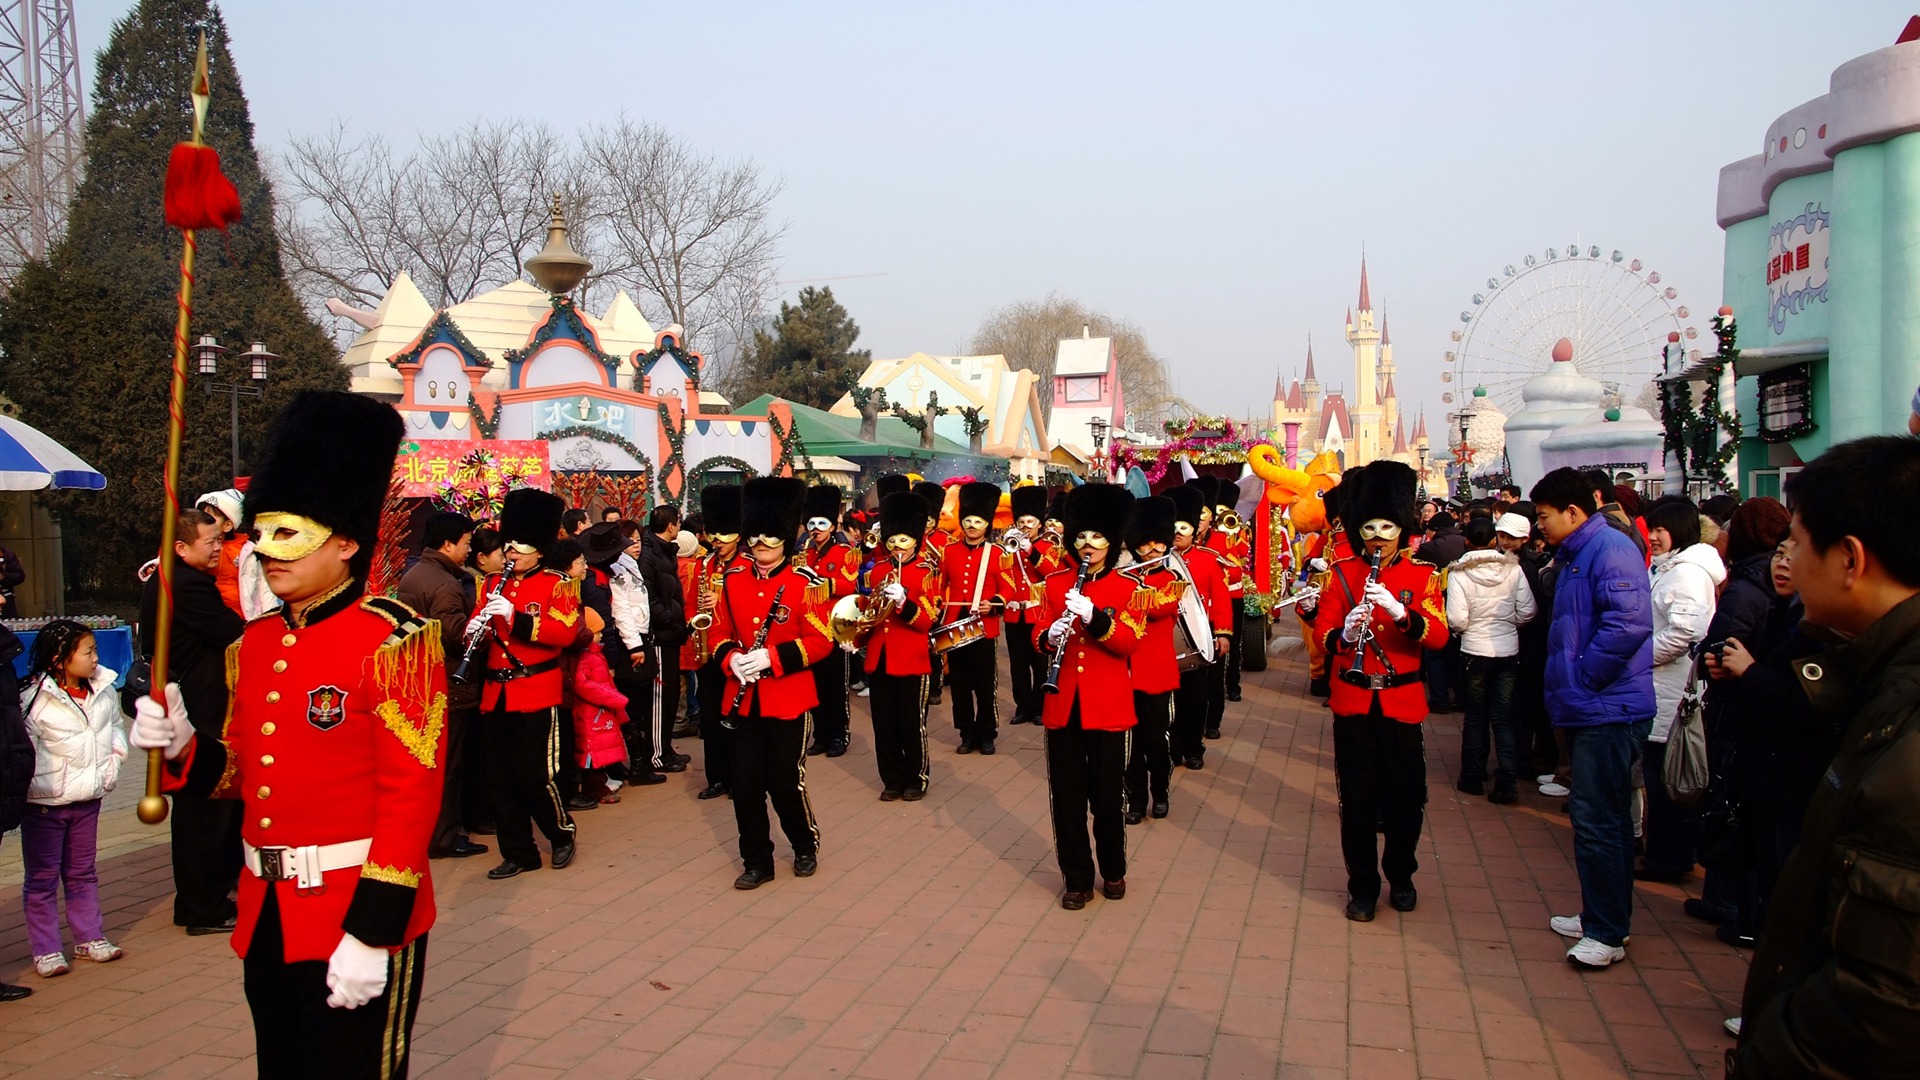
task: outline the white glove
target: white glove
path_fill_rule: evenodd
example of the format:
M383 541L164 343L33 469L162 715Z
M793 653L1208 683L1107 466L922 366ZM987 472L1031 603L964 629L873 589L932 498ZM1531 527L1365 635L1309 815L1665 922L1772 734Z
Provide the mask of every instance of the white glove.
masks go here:
M387 986L390 954L385 949L367 945L350 934L345 934L329 959L326 983L331 991L326 1002L332 1008L355 1009L368 1003L383 993Z
M1386 613L1392 621L1398 622L1406 616L1406 608L1385 586L1376 581L1368 583L1364 591L1364 599L1370 601L1380 610Z
M1064 606L1069 613L1083 623L1090 623L1094 610L1094 603L1078 590L1069 590L1065 597Z
M885 600L896 607L902 606L906 602L907 596L904 586L899 582L891 582L882 589L882 595Z
M838 644L838 648L850 655L857 655L860 651L860 647L851 641L843 641Z
M1003 614L1009 617L1013 616L1019 612L1024 605L1020 601L1008 600L1003 604Z
M729 663L736 678L742 682L749 682L770 670L772 665L771 657L765 648L737 651L730 656Z
M1307 566L1313 571L1318 572L1322 572L1328 569L1328 564L1324 558L1316 557L1308 560Z
M1063 615L1051 624L1047 632L1047 639L1051 647L1057 648L1063 643L1073 627L1074 619L1071 615Z
M1028 553L1032 550L1033 544L1032 540L1024 535L1018 537L1017 545L1019 550L1023 553Z
M167 704L165 709L149 695L142 695L135 703L135 717L130 727L128 739L133 746L143 751L161 749L168 760L177 759L193 739L194 732L185 710L178 684L168 683L165 689Z
M1350 644L1358 642L1362 635L1362 629L1368 624L1369 620L1367 609L1363 606L1355 606L1346 617L1342 634L1343 638Z
M496 618L511 618L515 612L512 602L503 596L496 596L489 599L485 605L481 608L476 621L483 623Z

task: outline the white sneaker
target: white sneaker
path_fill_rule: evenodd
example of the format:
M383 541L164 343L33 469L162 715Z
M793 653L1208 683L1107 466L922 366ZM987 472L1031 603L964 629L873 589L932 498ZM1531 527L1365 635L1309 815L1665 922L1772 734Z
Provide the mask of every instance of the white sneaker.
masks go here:
M870 696L870 688L866 687L863 687L858 691L857 696L862 698L866 698Z
M1625 948L1607 946L1594 939L1582 937L1567 953L1567 960L1577 965L1590 968L1604 968L1626 959Z
M1722 1025L1728 1033L1734 1037L1738 1038L1741 1032L1742 1026L1742 1018L1736 1016L1725 1020Z
M64 955L60 953L37 955L32 958L37 974L44 978L51 978L69 973L70 967Z
M1539 792L1542 796L1558 798L1569 796L1571 792L1569 787L1555 782L1540 783Z
M1549 773L1547 774L1541 774L1536 777L1536 783L1543 786L1549 784L1556 783L1556 778L1555 774Z
M99 963L112 962L124 956L124 950L105 939L98 939L94 941L77 944L75 948L76 959L84 958Z
M1573 916L1553 916L1550 920L1550 928L1556 933L1564 937L1577 941L1585 936L1583 931L1582 920L1579 915Z

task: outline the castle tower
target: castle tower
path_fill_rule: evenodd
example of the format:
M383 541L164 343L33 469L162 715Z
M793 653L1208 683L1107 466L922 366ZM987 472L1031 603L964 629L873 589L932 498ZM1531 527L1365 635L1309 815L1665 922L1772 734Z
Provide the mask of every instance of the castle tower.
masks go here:
M1316 374L1311 341L1309 336L1307 356L1304 374L1299 384L1303 394L1305 407L1310 416L1318 416L1323 400L1323 388Z
M1358 310L1349 314L1345 337L1353 350L1357 397L1350 409L1352 440L1348 460L1355 464L1364 464L1384 456L1387 449L1384 444L1384 411L1379 403L1379 371L1381 334L1376 327L1376 315L1372 303L1366 262L1363 254L1360 282Z
M1383 432L1400 430L1402 426L1392 372L1388 371L1383 374L1382 379L1381 400Z

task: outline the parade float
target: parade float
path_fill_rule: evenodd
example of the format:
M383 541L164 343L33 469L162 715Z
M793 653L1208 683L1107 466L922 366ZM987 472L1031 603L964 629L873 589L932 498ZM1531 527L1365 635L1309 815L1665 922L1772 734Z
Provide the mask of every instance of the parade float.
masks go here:
M334 306L364 329L345 354L355 390L391 401L406 420L407 440L395 471L406 497L451 506L495 502L502 487L526 484L554 490L574 506L638 517L655 505L691 506L705 483L810 471L810 458L787 405L775 400L764 412L737 414L700 386L704 358L688 347L678 325L654 332L623 292L598 319L581 309L570 295L592 265L569 246L566 223L556 206L545 249L525 264L535 284L517 281L447 308L432 311L405 275L399 276L377 309L367 313Z

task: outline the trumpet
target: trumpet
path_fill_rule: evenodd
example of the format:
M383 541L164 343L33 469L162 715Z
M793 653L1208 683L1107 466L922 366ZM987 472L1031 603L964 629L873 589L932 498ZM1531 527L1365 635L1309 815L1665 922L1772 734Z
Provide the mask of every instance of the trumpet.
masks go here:
M1237 534L1242 526L1242 520L1235 510L1228 509L1221 512L1214 522L1214 526L1217 531L1230 535Z

